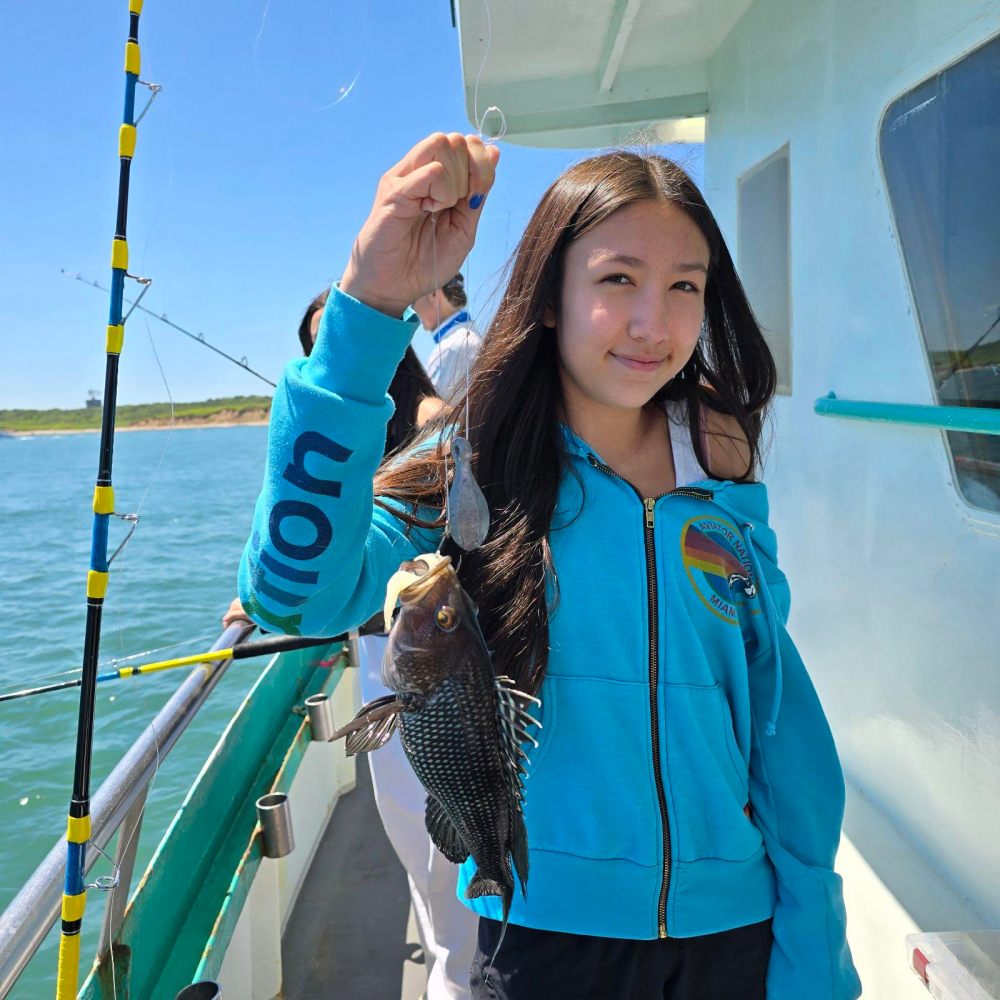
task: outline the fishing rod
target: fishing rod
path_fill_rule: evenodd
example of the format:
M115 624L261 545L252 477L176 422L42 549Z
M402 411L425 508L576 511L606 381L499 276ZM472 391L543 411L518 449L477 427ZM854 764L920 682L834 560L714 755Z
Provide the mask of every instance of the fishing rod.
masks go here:
M129 314L137 309L183 334L198 343L232 362L238 366L274 388L276 384L249 366L246 356L238 359L209 343L201 333L195 334L168 319L166 314L159 314L139 304L140 296L134 300L125 300L132 308ZM61 269L61 273L74 278L86 285L105 292L110 291L95 281L88 281L79 274L71 275L65 269Z
M135 93L140 71L139 20L144 0L129 0L129 30L124 53L125 99L118 141L119 175L116 221L111 256L112 272L109 315L105 341L106 363L98 471L93 500L94 515L90 561L86 590L87 606L73 785L66 832L67 849L55 1000L74 1000L77 996L82 925L86 902L86 850L91 838L90 788L97 675L103 605L109 578L108 538L110 518L116 514L112 474L119 363L124 341L125 318L122 313L125 280L128 275L127 217L130 170L136 146Z
M255 641L238 643L228 648L132 666L125 666L96 675L95 684L149 674L200 663L207 663L231 659L236 660L343 642L348 639L348 633L331 637L309 637L278 635ZM82 686L83 678L76 679L0 694L0 703Z

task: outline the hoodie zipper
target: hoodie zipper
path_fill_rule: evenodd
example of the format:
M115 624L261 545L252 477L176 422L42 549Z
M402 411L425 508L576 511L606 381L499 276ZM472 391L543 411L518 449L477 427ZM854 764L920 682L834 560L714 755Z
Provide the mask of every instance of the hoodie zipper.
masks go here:
M671 871L671 835L660 763L660 727L657 703L658 673L658 604L655 549L655 505L658 500L673 495L686 496L709 502L715 497L713 491L692 487L679 487L649 499L627 479L599 461L592 453L587 458L592 466L623 482L635 492L644 508L644 538L646 559L649 639L649 664L651 735L654 775L663 834L663 865L657 917L659 938L667 937L666 910Z

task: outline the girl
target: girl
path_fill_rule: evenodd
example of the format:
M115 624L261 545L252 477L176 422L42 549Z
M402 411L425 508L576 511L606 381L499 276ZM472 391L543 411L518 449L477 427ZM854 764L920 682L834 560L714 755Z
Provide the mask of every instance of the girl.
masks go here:
M758 473L762 421L774 389L774 366L712 214L685 173L663 158L612 152L571 167L544 195L515 251L510 279L471 376L467 399L443 415L436 433L378 472L383 428L392 411L384 389L414 329L402 312L443 274L455 273L473 245L481 204L490 190L499 153L476 138L439 134L422 141L383 177L338 289L330 294L313 357L290 365L274 401L267 473L240 575L244 604L263 625L318 634L353 627L376 611L398 563L439 546L447 465L439 441L455 428L470 439L492 519L486 545L462 558L461 571L496 667L542 698L542 727L532 756L524 810L531 858L527 899L516 894L504 943L492 969L501 906L494 896L465 902L480 916L479 946L471 980L474 997L712 1000L854 1000L861 990L847 947L841 888L833 867L843 810L844 784L830 730L803 664L785 629L789 599ZM475 869L471 859L458 871L460 899Z

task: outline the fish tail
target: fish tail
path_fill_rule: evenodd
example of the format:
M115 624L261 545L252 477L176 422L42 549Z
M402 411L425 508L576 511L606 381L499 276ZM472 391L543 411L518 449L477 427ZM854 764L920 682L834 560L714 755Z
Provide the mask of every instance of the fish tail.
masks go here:
M505 920L509 905L508 901L512 896L512 891L497 879L483 876L477 871L470 882L466 889L465 895L467 899L473 899L491 895L503 897L505 904Z
M508 870L501 874L499 878L484 877L477 871L470 882L465 892L466 898L471 899L487 895L495 895L500 897L502 902L502 924L500 936L492 955L481 971L484 983L489 983L488 976L490 971L493 967L506 933L509 915L514 895L514 881L513 876Z
M466 889L465 894L466 899L473 899L491 895L500 897L502 902L502 919L505 926L508 919L514 892L514 881L509 872L501 873L497 876L484 876L477 870Z

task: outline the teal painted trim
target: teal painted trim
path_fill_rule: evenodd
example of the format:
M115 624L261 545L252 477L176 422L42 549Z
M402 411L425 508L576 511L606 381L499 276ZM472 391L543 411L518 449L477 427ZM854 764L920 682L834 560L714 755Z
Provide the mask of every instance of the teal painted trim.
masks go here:
M1000 408L924 405L889 403L847 400L838 399L832 391L828 396L817 399L813 409L818 415L846 419L874 421L912 426L919 426L951 431L992 435L1000 435Z
M131 957L128 983L118 982L118 997L172 1000L182 987L191 983L206 954L223 955L262 856L258 837L253 836L257 823L254 801L297 768L307 743L302 737L306 722L290 710L312 694L333 689L343 675L343 661L332 668L320 665L342 647L319 647L280 654L269 663L224 731L159 845L129 905L116 942L116 961L124 952ZM92 975L81 994L81 1000L112 1000L111 985Z
M199 964L192 978L192 982L218 979L228 949L261 861L263 849L262 834L255 826L233 876L211 934L204 947ZM276 742L262 769L263 774L274 776L264 793L290 793L295 776L312 741L310 725L307 718L302 718L290 744L283 741ZM331 695L344 670L343 664L331 671L331 679L314 692Z

